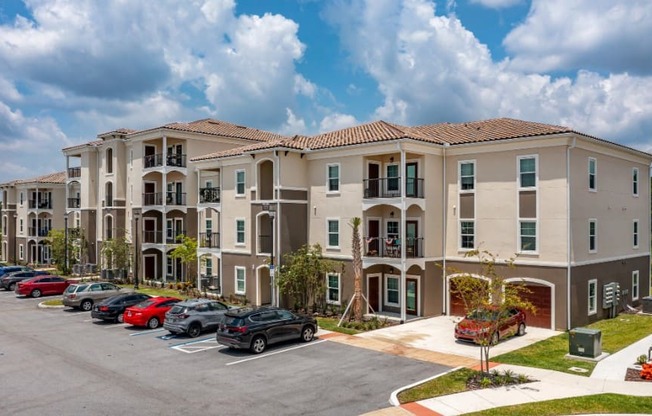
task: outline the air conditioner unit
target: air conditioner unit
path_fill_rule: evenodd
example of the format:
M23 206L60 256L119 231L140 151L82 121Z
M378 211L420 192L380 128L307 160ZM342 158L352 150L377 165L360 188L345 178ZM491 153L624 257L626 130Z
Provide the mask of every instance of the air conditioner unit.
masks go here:
M601 347L601 331L587 328L576 328L569 331L569 354L577 356L595 358L602 354Z

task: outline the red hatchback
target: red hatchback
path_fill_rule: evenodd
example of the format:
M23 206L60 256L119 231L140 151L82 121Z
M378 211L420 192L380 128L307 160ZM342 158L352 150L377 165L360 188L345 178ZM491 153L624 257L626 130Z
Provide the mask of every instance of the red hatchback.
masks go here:
M166 312L177 303L181 301L181 299L170 297L156 297L144 301L136 305L126 309L124 315L124 323L130 324L136 326L145 326L152 329L159 327L164 322Z
M483 339L489 340L492 345L498 344L499 340L514 335L520 336L525 334L526 324L526 315L522 310L515 308L511 308L502 312L505 316L497 317L498 311L489 310L477 311L472 312L455 326L455 338L464 341L470 341L476 343L481 343ZM496 323L500 323L497 331L492 331Z
M31 296L35 298L45 295L59 295L63 294L67 287L71 284L70 281L58 276L51 276L48 275L44 276L39 276L18 282L15 289L15 293L19 295Z

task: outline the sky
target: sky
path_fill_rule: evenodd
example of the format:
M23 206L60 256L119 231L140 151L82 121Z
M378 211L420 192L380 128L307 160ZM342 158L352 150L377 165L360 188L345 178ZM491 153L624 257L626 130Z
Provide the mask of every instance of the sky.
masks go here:
M94 140L98 134L120 128L145 129L173 122L213 118L287 135L320 133L378 120L414 125L508 117L567 126L578 131L646 151L652 151L652 0L155 0L0 0L0 183L65 170L62 148Z

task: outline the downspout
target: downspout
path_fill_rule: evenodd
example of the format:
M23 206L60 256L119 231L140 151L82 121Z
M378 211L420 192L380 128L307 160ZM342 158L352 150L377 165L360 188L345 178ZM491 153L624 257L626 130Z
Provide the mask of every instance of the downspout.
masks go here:
M406 208L405 204L406 192L405 188L406 182L406 170L405 151L399 142L397 146L400 151L400 172L399 177L401 193L401 205L400 210L401 214L400 237L401 268L400 291L402 298L400 304L401 323L405 323L407 320L406 305L407 301L406 268L406 255L405 251L406 239Z
M161 218L162 218L162 241L164 241L161 259L162 280L167 284L167 261L168 255L167 253L168 245L165 239L167 232L167 155L167 136L164 134L162 138L162 161L163 167L162 172L162 185L161 196L163 207ZM173 262L173 271L176 272L176 266ZM174 279L178 281L178 276Z
M197 255L196 266L197 274L197 281L196 286L200 292L202 291L201 282L201 259L199 255ZM200 182L201 180L200 169L195 169L196 179L196 190L197 200L196 204L199 205L200 191ZM200 220L201 218L199 209L196 209L197 215L196 221L197 220L196 234L195 238L199 241L200 237L200 233L201 225Z
M446 150L450 147L450 143L444 143L442 154L442 191L443 195L442 202L443 200L442 213L442 306L443 308L442 315L447 315L448 307L447 303L448 299L446 272L447 234L447 209L448 203L447 198L448 198L446 173L447 165L447 159Z
M567 330L571 329L571 266L572 256L571 252L572 248L571 214L571 195L570 186L571 182L570 159L570 150L576 147L576 139L574 136L573 139L572 144L567 147L566 158L566 165L567 173L566 177L567 181L566 187L567 199L567 277ZM555 325L553 321L553 330Z
M278 155L278 150L274 150L275 164L274 162L275 169L275 184L273 192L273 198L276 204L276 218L274 223L273 238L275 240L273 246L276 248L272 254L274 257L274 263L276 268L280 268L279 258L278 254L281 250L280 239L281 214L279 201L280 185L280 159ZM280 306L280 299L279 292L276 288L275 276L271 281L273 298L275 301L275 306Z

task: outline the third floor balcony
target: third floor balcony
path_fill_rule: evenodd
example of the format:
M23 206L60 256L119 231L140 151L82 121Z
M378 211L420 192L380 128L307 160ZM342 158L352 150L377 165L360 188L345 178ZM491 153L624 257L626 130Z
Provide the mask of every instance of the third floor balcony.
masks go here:
M67 207L72 209L79 208L80 208L80 198L68 198L67 201Z
M67 169L68 178L80 178L81 176L81 167L71 167Z
M207 187L205 188L200 188L199 193L200 203L220 203L220 187Z
M45 200L37 199L39 200L30 199L29 202L29 208L32 209L52 209L52 201L48 199L49 200Z

